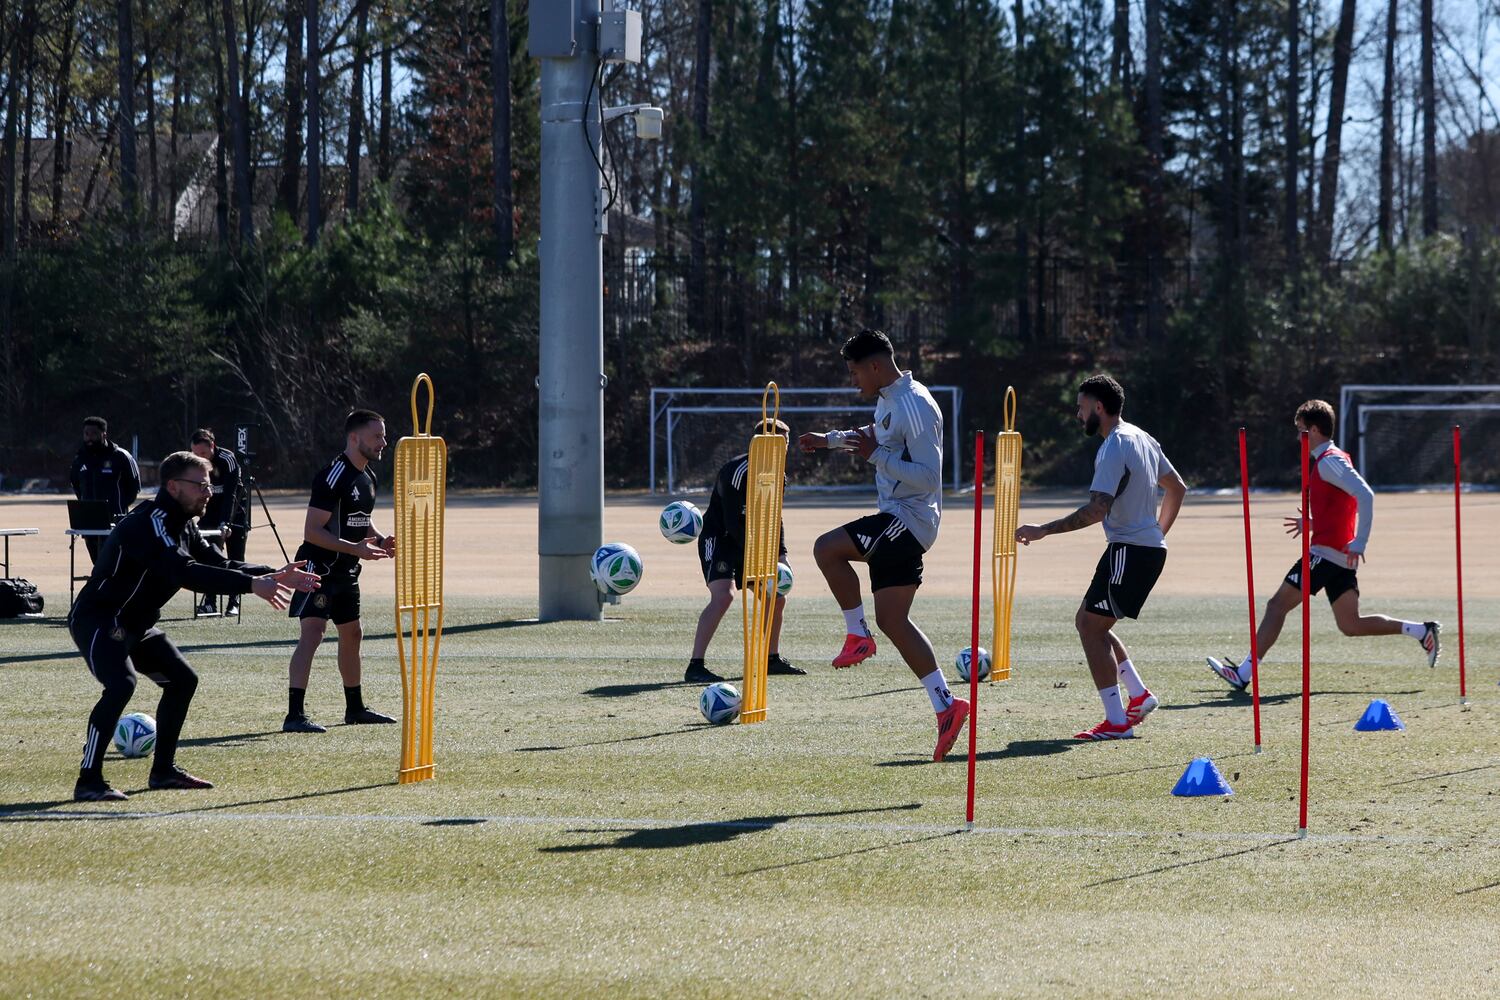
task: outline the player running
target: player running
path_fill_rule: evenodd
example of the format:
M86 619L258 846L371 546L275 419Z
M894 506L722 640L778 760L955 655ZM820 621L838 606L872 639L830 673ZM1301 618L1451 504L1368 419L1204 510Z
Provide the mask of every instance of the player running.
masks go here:
M338 635L338 664L346 696L345 725L394 723L393 718L365 707L361 689L361 640L359 575L362 561L391 558L395 550L395 537L380 535L373 522L376 482L369 463L380 458L387 443L384 418L368 409L356 409L345 419L346 447L315 479L304 525L304 540L295 558L309 560L310 568L324 577L318 594L300 594L290 603L289 616L301 620L300 638L289 665L289 709L282 728L284 732L323 733L327 729L309 719L303 706L313 658L332 619Z
M858 576L851 563L861 560L868 565L878 627L893 643L926 690L937 717L938 737L932 760L942 761L961 731L970 711L968 701L952 696L929 641L908 615L923 576L923 556L937 539L941 514L943 416L928 389L896 365L892 344L884 332L867 328L851 337L841 350L854 385L865 398L878 397L873 423L857 429L803 434L798 443L804 452L826 449L855 451L875 467L879 510L818 537L813 553L844 616L847 633L843 648L833 661L834 668L850 667L876 654L876 643L866 624Z
M290 588L306 593L318 588L318 577L295 562L276 572L269 567L228 560L202 538L194 519L203 513L211 496L210 463L187 451L170 454L160 466L160 489L153 500L139 505L118 523L102 545L99 560L71 610L67 625L93 676L104 688L90 715L81 767L73 798L78 801L127 800L127 794L110 786L102 775L102 760L108 741L136 687L139 674L145 674L161 687L154 758L147 787L153 789L200 789L213 787L212 782L193 776L175 763L176 746L197 684L197 674L174 644L156 626L162 606L183 587L228 594L253 593L279 609L287 608Z
M1026 545L1052 534L1074 531L1102 521L1108 544L1074 620L1105 714L1104 722L1074 735L1076 739L1097 741L1134 738L1134 728L1158 707L1159 701L1145 686L1127 650L1112 629L1121 618L1137 619L1164 567L1167 552L1165 538L1177 516L1186 493L1185 484L1152 435L1121 418L1125 391L1114 378L1101 374L1090 377L1079 386L1077 416L1086 434L1104 437L1095 457L1095 470L1088 503L1066 517L1042 525L1026 524L1017 528L1016 539ZM1130 700L1122 702L1120 684L1124 684ZM1165 491L1159 510L1156 489Z
M743 550L749 456L747 452L731 459L718 472L698 540L698 549L705 581L710 592L709 601L700 615L690 660L683 680L690 683L713 683L724 679L705 667L706 651L724 615L733 604L733 588L742 587ZM774 675L803 675L807 672L796 667L782 657L778 651L785 597L778 595L775 604L769 647L767 673ZM770 421L775 433L789 438L789 428L783 421ZM781 533L780 561L787 562L784 522ZM753 434L762 433L762 423L757 420Z
M1310 595L1325 591L1337 625L1345 636L1407 635L1419 642L1432 668L1440 656L1440 622L1420 622L1404 621L1381 615L1360 614L1357 568L1366 551L1372 525L1374 492L1353 466L1348 455L1331 443L1335 420L1334 408L1324 400L1308 400L1295 413L1296 429L1308 431L1310 456ZM1272 598L1257 629L1257 650L1262 659L1277 641L1287 615L1301 605L1301 559L1297 560ZM1244 691L1252 678L1252 660L1248 653L1236 668L1233 659L1206 657L1209 668L1236 691ZM1300 538L1302 528L1300 515L1284 518L1288 534Z

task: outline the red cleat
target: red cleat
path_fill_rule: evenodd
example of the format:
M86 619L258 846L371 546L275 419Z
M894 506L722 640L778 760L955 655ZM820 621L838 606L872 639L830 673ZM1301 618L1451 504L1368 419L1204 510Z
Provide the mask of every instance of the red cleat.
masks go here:
M949 708L937 716L938 738L933 757L934 763L943 761L963 728L970 711L970 705L967 700L955 697Z
M876 645L873 637L868 635L848 634L841 652L833 660L831 665L835 668L847 668L873 656L876 652Z
M1129 723L1123 724L1114 724L1106 720L1093 727L1075 734L1074 739L1089 741L1099 741L1129 739L1135 738L1134 730Z
M1143 722L1159 705L1159 700L1147 689L1141 696L1131 698L1127 706L1127 724L1133 727Z

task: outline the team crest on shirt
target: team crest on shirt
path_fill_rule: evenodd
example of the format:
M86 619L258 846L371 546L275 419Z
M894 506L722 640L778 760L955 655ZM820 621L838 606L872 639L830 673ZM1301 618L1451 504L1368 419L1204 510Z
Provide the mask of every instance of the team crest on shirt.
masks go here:
M891 422L891 414L887 412L887 414L882 421L882 425L883 429L889 430Z

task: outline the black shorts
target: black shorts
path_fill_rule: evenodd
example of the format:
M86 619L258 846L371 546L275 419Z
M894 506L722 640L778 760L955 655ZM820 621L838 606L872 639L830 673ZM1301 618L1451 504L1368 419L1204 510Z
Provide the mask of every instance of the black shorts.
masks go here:
M1084 607L1091 613L1116 619L1138 617L1164 567L1167 552L1165 548L1110 542L1096 567L1093 578L1084 598Z
M289 607L289 617L301 619L320 619L331 620L337 626L360 620L361 610L360 590L357 582L330 585L326 578L323 585L318 591L295 593Z
M743 563L743 553L739 544L733 537L726 535L706 535L700 535L698 542L698 550L705 583L726 579L733 580L736 586L740 586Z
M888 587L899 586L919 586L922 582L925 550L899 518L889 513L882 512L860 518L844 525L844 529L854 541L869 569L871 592Z
M1359 590L1356 571L1319 556L1311 556L1310 594L1315 594L1325 590L1330 606L1346 593L1352 591L1357 595ZM1291 567L1283 582L1301 591L1301 560L1300 559Z

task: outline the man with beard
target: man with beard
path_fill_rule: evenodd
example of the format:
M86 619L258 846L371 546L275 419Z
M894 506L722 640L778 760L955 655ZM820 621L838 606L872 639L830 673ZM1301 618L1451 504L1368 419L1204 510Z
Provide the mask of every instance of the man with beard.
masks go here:
M1160 702L1145 686L1126 649L1112 629L1121 618L1137 618L1164 567L1166 556L1165 538L1180 510L1187 488L1156 440L1142 429L1121 419L1125 391L1114 378L1100 373L1087 379L1079 386L1077 417L1086 434L1104 437L1097 452L1089 502L1066 517L1042 525L1022 524L1016 531L1017 541L1027 545L1048 535L1076 530L1103 521L1108 545L1074 620L1106 715L1103 722L1074 736L1081 740L1109 740L1134 738L1134 726L1144 721ZM1122 702L1120 684L1124 684L1130 699ZM1158 511L1158 487L1166 492Z
M84 442L77 454L70 472L70 482L78 500L107 502L112 517L116 519L125 514L138 496L141 483L137 464L129 452L115 444L108 437L108 425L104 418L90 415L83 422ZM104 539L87 535L84 540L91 559L96 560Z
M315 477L304 526L304 540L295 558L309 561L309 569L323 577L319 593L299 593L292 601L288 615L301 621L300 639L289 664L289 705L283 732L322 733L327 729L308 718L305 711L305 694L313 658L331 618L338 632L338 662L346 697L345 724L393 724L394 718L369 709L363 702L361 687L361 639L359 575L362 561L393 557L396 537L380 535L373 522L376 481L369 463L380 458L387 443L384 418L370 409L356 409L345 419L346 448Z
M163 688L157 711L157 734L149 784L150 789L204 789L213 784L188 773L174 762L177 743L197 682L197 675L180 651L156 626L161 607L184 586L230 594L253 593L279 609L287 607L290 587L306 593L317 588L318 579L295 563L273 572L272 568L227 560L201 537L194 519L202 514L211 495L210 464L187 451L169 455L160 466L160 489L152 502L143 503L119 522L105 541L97 565L73 607L68 624L74 640L103 691L89 718L84 752L74 796L77 801L118 801L128 796L106 783L101 770L104 751L142 673Z
M211 462L213 494L201 519L200 527L220 530L220 547L230 559L242 561L246 550L246 531L242 524L241 512L244 498L244 485L242 471L233 452L217 446L213 430L201 427L192 434L190 444L191 452ZM218 614L217 595L204 593L197 612L201 616ZM223 613L228 618L239 613L239 595L230 595Z

